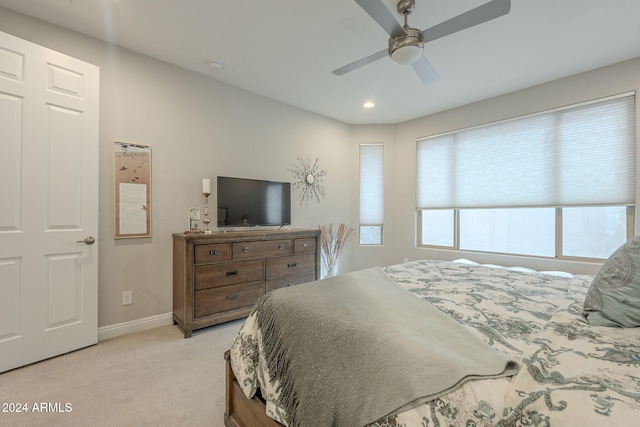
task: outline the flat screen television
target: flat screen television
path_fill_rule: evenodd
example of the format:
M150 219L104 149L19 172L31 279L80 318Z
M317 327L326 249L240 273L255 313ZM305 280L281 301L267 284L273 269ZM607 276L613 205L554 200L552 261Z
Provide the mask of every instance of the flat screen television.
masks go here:
M291 190L289 182L282 182L240 178L217 176L217 226L222 227L282 226L291 224Z

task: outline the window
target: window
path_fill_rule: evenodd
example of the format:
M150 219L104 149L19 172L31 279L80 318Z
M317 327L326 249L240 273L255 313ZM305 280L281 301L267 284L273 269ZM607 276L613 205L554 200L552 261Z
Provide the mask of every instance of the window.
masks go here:
M421 233L418 241L432 246L453 247L455 243L454 232L454 217L455 211L452 209L435 209L433 210L425 210L419 211L421 214L421 219L418 223Z
M634 234L627 231L633 229L633 225L629 221L634 217L631 213L627 215L628 208L621 206L600 206L585 208L563 208L562 213L562 232L563 252L564 256L598 258L608 258L617 248Z
M360 203L359 207L360 221L359 233L361 245L381 245L383 241L384 201L384 148L383 144L360 144Z
M635 198L635 95L624 95L423 139L417 142L417 182L418 244L422 246L437 246L468 250L552 257L605 258L632 235Z
M464 209L460 211L460 237L459 248L465 250L546 256L552 257L555 253L555 234L554 230L555 208L522 208L520 209Z

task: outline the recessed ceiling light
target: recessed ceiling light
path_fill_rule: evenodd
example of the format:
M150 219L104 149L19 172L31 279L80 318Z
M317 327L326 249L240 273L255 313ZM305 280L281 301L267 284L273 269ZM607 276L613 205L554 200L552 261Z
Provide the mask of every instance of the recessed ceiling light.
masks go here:
M363 104L364 109L365 108L371 108L375 107L375 103L371 102L372 101L368 101Z
M209 65L213 68L217 70L218 70L222 69L223 66L221 62L217 61L209 61Z

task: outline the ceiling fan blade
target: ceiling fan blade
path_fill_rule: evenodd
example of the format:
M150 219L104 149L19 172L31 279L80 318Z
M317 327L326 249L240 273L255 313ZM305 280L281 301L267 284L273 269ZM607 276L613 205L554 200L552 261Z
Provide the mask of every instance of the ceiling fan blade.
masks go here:
M332 71L333 74L340 76L354 70L364 66L377 60L388 56L387 48L383 50L378 52L361 59L342 67Z
M488 21L509 13L511 5L511 0L493 0L432 27L423 31L422 34L425 43L454 33L474 26Z
M393 14L388 10L380 0L354 0L359 5L392 37L402 34L404 34L404 30L401 24L396 19Z
M416 73L425 86L433 82L440 77L435 69L423 54L419 59L412 64L412 66Z

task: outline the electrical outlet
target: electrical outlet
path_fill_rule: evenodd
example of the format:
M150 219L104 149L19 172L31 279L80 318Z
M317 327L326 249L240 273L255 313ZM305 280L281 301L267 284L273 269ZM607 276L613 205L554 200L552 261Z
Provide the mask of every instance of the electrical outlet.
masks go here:
M131 290L129 291L124 291L122 294L122 305L131 305L133 302L132 292Z

